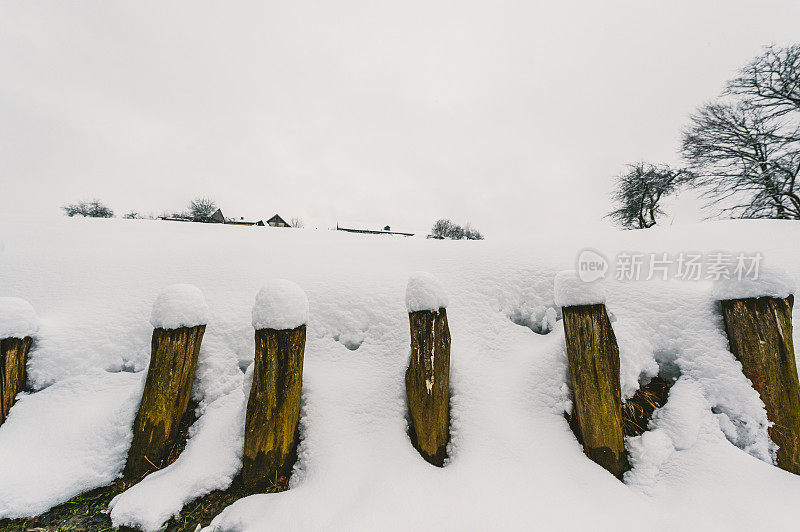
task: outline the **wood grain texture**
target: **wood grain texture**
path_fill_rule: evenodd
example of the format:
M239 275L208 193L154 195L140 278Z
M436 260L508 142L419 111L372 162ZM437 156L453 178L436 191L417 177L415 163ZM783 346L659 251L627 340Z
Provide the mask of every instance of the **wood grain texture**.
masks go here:
M186 411L195 375L200 348L206 325L173 329L156 328L153 332L150 361L142 397L133 428L133 438L124 472L125 479L137 480L160 467L176 437L181 419Z
M18 393L24 389L26 378L26 365L28 353L32 344L32 337L23 338L7 338L0 340L0 426L5 421Z
M619 352L615 336L603 304L565 307L563 311L566 345L574 398L573 414L586 455L620 479L629 466L625 449L622 423Z
M306 325L287 330L264 329L255 331L255 355L253 381L247 405L242 476L244 485L250 488L259 488L276 482L282 477L288 477L295 462L301 401L304 351L306 339Z
M774 425L768 429L771 438L779 447L777 454L777 466L795 474L800 474L800 390L792 336L792 317L793 295L785 299L765 297L722 301L721 305L731 351L742 364L744 374L752 383L765 405L768 418Z
M442 466L446 456L446 449L449 438L450 411L450 397L449 382L451 338L447 320L446 309L442 308L437 311L421 311L409 313L411 340L411 351L405 379L410 421L410 433L412 442L425 460L437 466Z

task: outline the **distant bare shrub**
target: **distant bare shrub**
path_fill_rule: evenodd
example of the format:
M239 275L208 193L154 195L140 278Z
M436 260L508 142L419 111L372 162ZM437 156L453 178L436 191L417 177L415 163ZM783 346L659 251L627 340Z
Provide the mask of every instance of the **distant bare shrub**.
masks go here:
M471 227L471 224L467 223L463 227L447 219L441 219L435 222L431 230L431 237L438 239L448 239L459 240L463 239L474 240L484 240L483 235L477 230Z
M201 197L202 198L197 198L191 201L188 211L186 214L192 221L201 222L205 222L209 221L214 213L217 209L216 203L212 199Z
M75 204L69 204L61 207L67 216L72 217L77 215L87 217L110 218L114 216L114 212L108 207L98 200L97 199L90 201L81 201Z

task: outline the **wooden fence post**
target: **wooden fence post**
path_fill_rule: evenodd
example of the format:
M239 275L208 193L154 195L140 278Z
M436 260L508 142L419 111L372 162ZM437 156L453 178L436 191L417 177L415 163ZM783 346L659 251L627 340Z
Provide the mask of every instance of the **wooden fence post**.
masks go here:
M38 329L38 319L32 306L25 300L13 297L2 297L0 301L0 426L5 421L18 393L25 387L27 356L33 341L32 336Z
M301 396L304 351L308 316L308 300L302 289L293 282L282 280L272 280L258 293L253 310L253 325L255 329L255 355L253 377L246 413L242 481L248 489L260 489L290 475L296 456Z
M424 459L434 465L441 467L447 455L447 445L449 441L450 405L449 375L451 338L446 313L447 299L440 282L433 276L420 271L409 279L406 294L406 301L409 317L411 344L409 363L405 376L406 391L410 418L410 434L413 444Z
M792 336L792 318L793 294L785 298L765 297L722 300L721 305L727 334L732 352L742 364L744 374L752 383L765 405L768 419L774 424L768 430L771 438L779 447L777 454L777 466L795 474L800 474L800 390Z
M129 480L138 480L148 473L160 468L175 441L181 418L186 412L194 379L200 348L208 317L208 309L201 291L192 285L178 284L165 288L154 303L151 318L154 329L151 342L151 357L140 406L133 426L133 437L124 471L124 477Z
M584 450L588 457L620 479L629 467L624 441L622 420L619 348L604 305L605 297L600 283L585 283L576 278L573 272L562 272L557 275L555 285L556 303L562 306L566 346L574 399L573 413Z

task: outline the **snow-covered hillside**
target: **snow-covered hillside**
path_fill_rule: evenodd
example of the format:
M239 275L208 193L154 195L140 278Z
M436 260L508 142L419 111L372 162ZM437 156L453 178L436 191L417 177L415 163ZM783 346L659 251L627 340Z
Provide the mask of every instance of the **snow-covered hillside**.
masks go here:
M605 296L620 349L622 393L629 398L643 381L658 374L678 377L666 406L655 413L650 431L627 442L633 467L622 483L584 456L562 413L571 406L563 331L552 293L556 272L574 268L579 251L592 247L610 259L620 253L761 252L765 268L783 268L800 280L800 224L789 222L724 222L622 233L595 231L562 235L556 225L524 240L459 242L320 231L129 220L31 219L0 217L0 294L30 301L40 320L28 366L29 383L36 391L21 397L0 429L0 517L34 515L85 490L109 483L122 471L149 356L152 304L165 286L189 282L201 290L210 311L192 395L201 403L183 456L114 500L113 520L155 529L189 500L228 485L241 464L246 376L253 357L253 305L260 288L273 277L295 281L309 297L299 457L287 492L246 497L228 508L211 525L219 530L340 530L633 529L795 529L800 478L774 467L763 405L730 352L710 281L615 281L611 270ZM434 468L419 456L408 440L403 379L410 344L405 295L408 276L420 270L434 274L444 286L452 339L452 437L446 467Z

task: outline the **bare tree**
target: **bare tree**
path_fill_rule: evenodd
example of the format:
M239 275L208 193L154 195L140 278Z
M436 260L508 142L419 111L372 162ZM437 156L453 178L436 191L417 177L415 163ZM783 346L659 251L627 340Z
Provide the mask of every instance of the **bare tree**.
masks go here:
M468 223L463 227L447 219L440 219L435 222L431 230L431 237L438 239L449 239L458 240L462 239L477 240L483 240L483 236L479 231L475 229Z
M707 104L691 116L691 125L684 131L682 153L697 176L696 183L704 189L703 193L721 213L743 218L800 219L800 200L797 180L800 169L800 141L789 139L781 133L782 125L778 120L767 117L762 110L745 102Z
M723 214L745 218L800 219L800 186L797 182L800 171L800 44L784 48L770 46L741 70L725 89L726 100L706 104L691 116L689 126L684 130L682 152L706 198Z
M434 224L431 230L431 235L433 238L440 239L450 238L453 233L453 229L456 224L451 221L447 219L438 219Z
M73 204L62 206L62 208L67 216L72 217L77 215L85 217L89 217L110 218L114 216L114 212L100 201L96 199L89 201L83 201Z
M481 232L471 226L471 225L468 221L464 226L463 230L464 232L464 238L468 240L483 240L484 238Z
M800 43L783 48L768 45L762 54L754 59L739 71L738 75L727 84L726 94L742 97L748 100L751 105L761 110L764 116L771 118L777 118L800 110ZM795 124L794 135L798 133L797 124Z
M290 221L290 226L294 228L302 228L304 227L304 223L301 217L292 217Z
M673 169L666 165L655 165L643 162L639 162L628 166L628 170L616 177L615 188L612 194L612 202L617 208L610 212L607 216L626 229L639 229L648 228L656 225L658 217L664 214L660 202L666 196L675 192L683 183L687 182L690 176L689 172L683 169Z
M217 209L215 202L211 199L202 197L192 200L189 206L188 215L192 221L201 222L205 222L209 221L214 213Z

